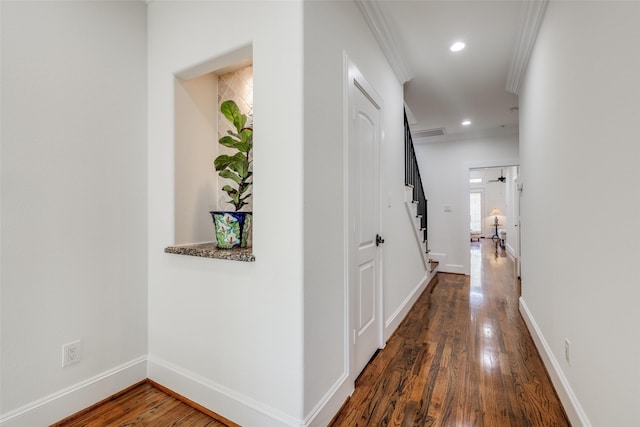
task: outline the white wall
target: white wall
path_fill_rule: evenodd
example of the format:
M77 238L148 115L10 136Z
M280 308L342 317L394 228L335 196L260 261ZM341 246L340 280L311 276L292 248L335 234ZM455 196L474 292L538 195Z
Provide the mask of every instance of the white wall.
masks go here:
M175 229L175 244L205 242L215 240L211 217L208 212L217 209L218 177L214 170L213 163L218 151L217 101L218 91L218 76L212 73L208 73L199 77L186 80L176 78L174 95L175 109Z
M302 163L303 159L302 72L302 4L298 2L199 2L164 1L148 3L149 74L149 240L149 377L226 417L243 425L298 425L302 417L303 385L303 229ZM255 263L248 263L165 254L162 249L174 241L173 229L174 135L174 75L251 44L253 44L255 137L254 154L254 245Z
M47 425L144 378L144 366L137 363L147 352L146 235L146 6L140 2L2 2L2 63L1 256L1 348L0 415L3 425ZM78 364L61 369L61 345L82 338L83 360ZM127 364L143 367L123 380Z
M345 381L345 264L341 246L325 238L328 219L342 228L344 49L384 98L381 176L382 232L387 242L382 250L385 335L387 339L428 281L409 221L405 220L402 147L402 88L386 62L352 2L160 2L2 2L2 277L2 390L1 425L45 425L89 405L146 376L243 425L275 426L326 423L354 386ZM255 264L165 254L162 248L175 242L175 172L176 102L185 93L176 93L175 76L189 79L207 73L210 61L252 45L255 76ZM60 344L82 337L85 360L69 368L60 368Z
M422 177L429 208L428 227L431 257L440 262L439 270L445 272L469 274L469 168L513 165L518 163L518 135L501 135L496 137L434 143L416 144L416 153ZM445 205L451 205L451 212L445 212Z
M381 233L386 240L380 252L383 268L383 313L385 339L393 332L412 303L411 297L418 295L428 279L404 204L403 109L402 87L383 55L354 2L333 1L329 2L305 2L304 10L305 54L305 159L304 163L305 283L305 413L308 418L315 416L317 407L328 401L326 409L314 421L318 426L329 421L353 388L353 382L349 381L345 328L346 289L345 274L346 262L342 236L345 232L344 215L344 147L345 117L344 102L346 81L344 56L345 52L383 99L381 122L384 136L380 146L381 200Z
M640 202L638 195L638 101L640 93L637 77L640 72L640 50L629 48L627 42L640 38L640 2L550 2L529 66L520 98L522 203L522 302L530 323L537 326L534 338L545 345L541 350L574 425L615 426L640 426L637 398L640 394L640 343L638 339L640 276L636 267L640 257L638 217ZM564 360L564 338L571 341L571 364Z

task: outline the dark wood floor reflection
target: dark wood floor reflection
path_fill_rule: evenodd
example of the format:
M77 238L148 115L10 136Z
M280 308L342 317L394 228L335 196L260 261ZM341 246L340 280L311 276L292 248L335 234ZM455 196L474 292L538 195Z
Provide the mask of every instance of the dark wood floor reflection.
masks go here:
M456 275L439 273L439 281L432 292L424 293L386 346L366 368L356 382L356 390L334 420L333 426L568 426L568 421L518 310L518 296L513 261L500 250L496 253L491 241L472 242L471 276Z

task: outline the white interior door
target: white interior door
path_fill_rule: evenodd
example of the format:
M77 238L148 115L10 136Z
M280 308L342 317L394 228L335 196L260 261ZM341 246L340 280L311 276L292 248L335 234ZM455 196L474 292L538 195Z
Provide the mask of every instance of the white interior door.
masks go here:
M350 79L351 91L351 128L348 157L349 183L350 260L349 264L350 306L353 338L354 370L355 376L360 373L377 349L381 347L382 320L378 252L376 237L379 231L379 189L378 166L378 147L380 135L379 106L366 89L367 85L360 79Z

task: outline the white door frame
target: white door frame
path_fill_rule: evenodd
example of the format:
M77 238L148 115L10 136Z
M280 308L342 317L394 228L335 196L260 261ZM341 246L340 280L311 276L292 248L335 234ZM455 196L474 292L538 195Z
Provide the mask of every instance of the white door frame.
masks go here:
M345 231L345 236L349 235L353 226L349 209L350 204L349 179L349 143L352 137L352 122L354 114L353 91L358 89L383 111L383 100L374 88L363 75L345 52L344 57L345 72L344 87L344 130L343 147L344 161L343 165L344 187L343 192L344 196L343 203ZM349 380L353 384L360 373L355 371L355 321L352 306L350 275L351 262L350 255L350 238L345 238L343 243L345 256L344 277L345 319L345 369L348 374ZM380 319L378 335L378 347L382 348L384 344L383 291L382 249L378 249L376 256L377 271L376 276L376 315ZM382 114L380 114L379 121L380 135L377 150L379 150L383 132ZM381 200L379 155L378 160L378 200ZM378 226L382 235L382 213L378 205Z
M516 215L515 221L517 235L517 246L515 249L517 252L517 265L516 272L517 278L521 279L521 272L522 258L521 247L522 249L521 241L522 237L521 228L521 206L522 188L520 172L518 167L518 173L516 178L514 181L514 206L516 210Z

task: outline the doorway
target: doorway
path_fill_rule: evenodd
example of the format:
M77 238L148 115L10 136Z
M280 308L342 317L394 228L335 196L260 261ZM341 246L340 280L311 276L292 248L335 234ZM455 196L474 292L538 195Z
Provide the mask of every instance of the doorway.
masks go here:
M491 239L494 246L496 255L503 254L509 256L515 261L515 265L519 265L520 250L519 237L519 198L518 183L519 167L515 165L504 165L502 166L493 166L469 168L469 215L470 241L472 246L478 238Z

